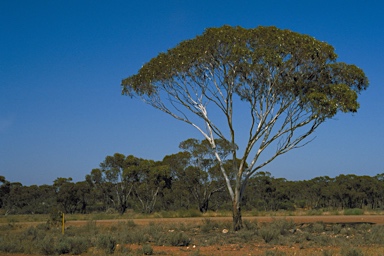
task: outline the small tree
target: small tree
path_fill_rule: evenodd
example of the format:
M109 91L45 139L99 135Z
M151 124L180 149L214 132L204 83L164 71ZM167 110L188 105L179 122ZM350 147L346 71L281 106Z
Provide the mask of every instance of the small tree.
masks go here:
M163 197L165 190L170 189L172 184L172 179L169 166L165 165L161 162L156 162L152 160L148 160L140 159L139 165L129 170L132 173L136 173L138 178L135 183L133 191L141 207L141 211L148 214L153 212L155 208L157 200L160 196Z
M132 191L136 177L130 173L129 169L139 164L139 159L131 155L127 157L120 153L116 153L112 156L107 156L104 161L100 163L101 169L93 169L91 175L90 179L93 180L94 184L102 186L103 194L108 195L108 199L112 202L116 210L118 210L120 214L124 214L128 207L129 201Z
M208 211L210 199L215 194L225 191L225 182L220 172L220 167L217 169L217 160L215 156L216 151L224 162L226 158L230 153L231 145L228 144L226 140L217 139L215 142L216 150L212 150L210 143L206 140L200 141L196 139L189 139L180 143L179 147L185 151L183 152L188 152L190 156L189 166L184 170L183 175L178 175L190 192L190 194L194 197L198 204L198 209L203 213ZM226 161L224 165L229 165L231 161Z
M242 226L240 202L245 188L250 177L277 157L293 149L304 145L308 142L307 138L325 121L340 112L356 112L359 107L357 100L358 93L368 87L368 81L363 71L354 65L337 62L333 47L312 37L287 30L281 30L275 27L258 27L254 29L246 29L239 27L222 26L224 27L207 29L204 34L191 40L184 41L174 48L158 55L143 66L138 73L122 80L122 94L140 97L143 101L175 118L191 125L201 132L214 151L217 149L215 139L225 140L233 146L231 150L232 159L242 159L239 163L235 160L232 167L236 173L235 179L231 180L220 156L216 150L215 155L220 165L227 189L232 199L234 229L238 231ZM248 125L246 133L238 134L238 129L244 131L244 125ZM235 145L241 146L245 136L245 143L240 152ZM275 151L266 150L273 147ZM242 157L237 156L241 151Z
M9 196L9 194L11 190L10 186L10 182L6 180L4 176L0 176L0 181L1 185L0 186L0 209L5 207L7 204Z

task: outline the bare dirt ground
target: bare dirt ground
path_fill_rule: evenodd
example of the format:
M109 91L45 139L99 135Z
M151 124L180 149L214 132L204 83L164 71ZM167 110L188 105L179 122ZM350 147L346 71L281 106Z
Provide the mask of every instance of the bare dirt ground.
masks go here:
M278 252L283 254L269 254L273 255L340 255L340 248L327 247L319 248L301 248L285 246L251 243L243 245L231 244L233 245L224 245L202 246L192 244L187 247L163 246L152 246L155 255L228 255L232 256L249 255L265 255L266 251ZM384 215L355 215L351 216L339 215L327 216L302 216L262 217L243 217L243 220L262 222L270 222L277 219L291 220L298 224L302 224L319 222L328 223L368 223L380 225L384 225ZM140 219L130 219L96 220L95 223L98 226L107 226L115 224L119 222L131 220L138 225L147 225L150 223L160 223L164 224L171 223L183 223L187 224L196 223L200 223L208 218L200 217L193 218L162 218ZM384 248L377 247L370 247L362 248L364 251L364 255L384 255ZM117 245L116 251L114 255L125 255L118 252L123 247L129 248L132 251L137 251L141 249L143 245ZM90 221L67 221L65 227L86 225ZM217 221L229 222L233 219L230 217L210 217L210 219ZM24 254L0 254L0 255L27 256ZM92 251L84 255L101 255ZM28 225L37 225L37 222L22 223ZM326 254L325 251L331 251L333 254Z
M384 224L384 215L347 215L349 216L341 215L330 215L328 216L287 216L269 217L265 216L257 217L243 217L243 220L262 222L270 222L274 220L279 219L291 220L298 224L321 222L328 223L361 223ZM208 217L193 217L194 218L161 218L139 219L132 219L136 224L141 225L146 225L150 223L183 223L187 224L194 223L201 223L205 219ZM95 220L96 225L109 225L123 221L126 221L123 219L115 219L111 220ZM79 226L87 224L90 221L83 221L67 221L65 226ZM209 217L207 218L217 221L229 222L232 221L232 217Z
M330 247L324 248L300 248L296 247L280 246L261 244L256 244L238 245L234 245L196 246L183 247L165 246L152 246L156 254L171 255L219 255L226 256L261 255L265 255L266 251L285 253L284 255L298 255L306 256L309 255L326 255L324 251L330 251L335 252L331 255L341 255L337 254L340 248L334 248ZM384 216L368 215L345 216L341 215L333 216L307 216L261 217L243 217L243 220L262 222L270 222L277 219L291 220L298 224L302 224L319 222L328 223L368 223L382 225L384 224ZM199 217L197 218L171 218L149 219L134 219L134 222L139 225L147 225L150 223L183 223L187 224L194 223L200 223L207 218ZM373 248L364 248L365 255L384 255L384 248L371 247ZM119 220L98 220L95 225L110 225ZM227 222L233 221L231 217L213 217L211 220ZM66 223L69 225L82 225L84 222L75 221ZM128 245L131 250L138 250L142 247L138 245ZM275 253L270 255L283 255Z
M205 256L248 256L267 255L286 256L290 255L301 256L322 256L327 255L340 256L340 248L330 246L325 248L301 248L293 246L292 247L284 246L269 246L254 244L242 245L244 246L234 245L223 245L198 247L182 247L160 246L152 246L154 250L154 255L165 255L188 256L194 255ZM363 248L364 254L362 255L379 256L384 255L384 248L378 247ZM135 245L128 246L133 250L140 250L141 246ZM266 253L268 250L269 254Z

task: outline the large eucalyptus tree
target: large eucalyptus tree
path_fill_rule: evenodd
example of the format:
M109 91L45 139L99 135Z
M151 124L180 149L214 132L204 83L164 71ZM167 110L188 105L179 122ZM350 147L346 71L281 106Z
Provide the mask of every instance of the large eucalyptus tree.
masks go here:
M249 178L259 170L279 156L310 141L308 137L326 120L333 117L339 112L355 112L359 109L358 93L368 87L368 81L363 71L354 65L337 62L333 47L310 36L272 27L259 27L252 29L246 29L239 27L224 26L219 28L209 28L202 35L190 40L184 41L172 49L160 54L147 63L136 74L122 80L122 95L136 96L152 106L196 128L210 144L213 150L216 149L215 138L226 140L233 145L231 152L232 159L241 158L241 162L233 161L236 177L231 181L218 151L215 155L221 166L221 172L226 181L226 185L233 202L233 221L235 231L242 227L240 202Z

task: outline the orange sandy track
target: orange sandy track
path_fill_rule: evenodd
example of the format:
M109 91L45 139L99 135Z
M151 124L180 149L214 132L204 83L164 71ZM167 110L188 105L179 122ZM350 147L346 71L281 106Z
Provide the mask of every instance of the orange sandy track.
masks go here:
M280 219L291 220L298 224L305 223L323 222L326 223L365 223L380 224L384 224L384 215L340 215L328 215L326 216L284 216L268 217L264 216L260 217L243 217L243 220L262 222L270 222L274 220ZM134 221L137 225L145 225L151 223L183 223L187 224L194 223L201 223L205 219L210 219L216 221L230 222L233 219L230 217L194 217L192 218L162 218L140 219L124 219L102 220L96 220L96 225L110 225L115 223L122 222L130 220ZM90 221L67 221L65 226L77 226L84 225Z

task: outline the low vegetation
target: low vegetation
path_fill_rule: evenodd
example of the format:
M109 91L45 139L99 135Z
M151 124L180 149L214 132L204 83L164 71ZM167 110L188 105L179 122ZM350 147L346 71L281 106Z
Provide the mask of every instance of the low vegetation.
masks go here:
M295 248L299 251L311 249L318 251L312 255L380 255L381 251L384 246L384 226L366 223L330 224L319 222L300 225L285 219L277 219L270 223L265 223L245 220L243 229L239 231L233 231L231 222L219 221L214 218L206 218L196 223L157 223L155 220L146 225L139 225L133 220L122 220L106 226L97 225L93 220L86 221L86 225L78 226L68 226L62 235L61 227L49 221L37 224L16 222L10 218L7 223L2 223L0 231L0 252L9 254L14 253L46 255L160 255L174 255L161 248L175 247L185 254L179 255L205 255L199 250L204 247L215 246L219 251L221 247L234 245L234 251L246 246L257 246L263 249L264 255L289 255L279 248ZM368 249L372 254L364 254ZM376 248L377 254L371 252Z

